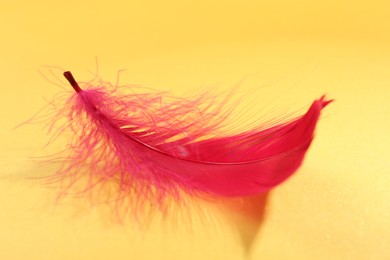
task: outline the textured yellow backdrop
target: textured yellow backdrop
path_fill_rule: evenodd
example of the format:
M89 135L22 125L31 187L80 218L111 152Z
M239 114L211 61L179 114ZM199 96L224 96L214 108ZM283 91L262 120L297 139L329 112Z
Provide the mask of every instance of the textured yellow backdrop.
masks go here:
M0 259L280 259L390 259L390 105L390 3L384 0L360 1L335 0L323 1L290 1L286 0L266 1L117 1L47 1L1 1L0 6L0 76ZM90 208L87 203L76 200L53 206L55 192L28 178L54 172L58 164L41 166L37 157L61 150L61 143L47 150L42 148L48 138L40 125L28 125L12 131L13 126L28 118L46 104L45 98L49 99L61 89L47 81L61 75L60 70L44 68L40 65L59 66L73 71L78 80L91 79L90 71L95 71L95 56L99 61L99 74L108 81L115 81L118 69L127 69L120 77L121 83L135 83L158 89L171 91L178 95L208 86L218 85L226 89L245 77L241 93L249 92L247 104L257 104L247 113L267 116L304 108L314 99L325 93L338 100L325 110L314 142L303 166L293 178L273 191L264 203L264 198L254 198L251 207L246 200L202 204L202 216L193 212L191 224L182 219L178 221L154 222L148 230L141 230L131 223L120 225L111 222L100 207Z

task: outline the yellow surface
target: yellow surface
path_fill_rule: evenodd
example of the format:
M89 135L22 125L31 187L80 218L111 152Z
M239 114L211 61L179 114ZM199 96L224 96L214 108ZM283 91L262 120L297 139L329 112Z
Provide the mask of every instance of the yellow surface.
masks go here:
M390 1L346 1L341 0L315 1L304 0L300 1L205 1L45 1L4 1L0 3L1 40L0 57L1 85L0 122L0 259L274 259L390 259L390 59ZM257 112L268 116L302 108L324 93L337 100L325 110L318 127L317 135L303 166L296 175L269 195L264 206L263 198L246 201L230 201L222 203L200 202L202 213L195 213L196 207L192 205L191 222L182 218L177 222L172 214L166 221L154 221L147 231L130 222L119 225L111 221L106 212L98 206L91 208L82 199L70 200L54 207L55 192L30 178L54 172L59 164L40 165L37 157L61 150L61 142L48 150L42 148L48 139L41 125L27 125L12 131L13 126L28 118L46 104L45 98L49 99L61 89L40 76L39 70L49 81L61 76L60 70L44 68L40 65L59 66L73 71L78 80L89 80L98 56L99 74L108 81L115 81L118 69L128 69L119 77L122 83L135 83L172 92L179 95L207 86L221 85L227 89L243 78L242 93L249 92L247 104L256 104L248 113L254 116Z

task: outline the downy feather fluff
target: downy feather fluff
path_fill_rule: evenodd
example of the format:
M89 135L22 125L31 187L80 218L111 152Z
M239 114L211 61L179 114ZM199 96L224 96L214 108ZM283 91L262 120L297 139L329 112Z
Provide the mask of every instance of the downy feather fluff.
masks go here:
M70 98L65 107L60 113L68 118L66 126L72 130L74 136L69 146L69 159L54 177L71 177L70 186L79 179L88 176L85 190L89 190L99 184L115 183L119 194L134 194L144 200L150 199L161 202L169 195L178 198L181 192L217 196L231 197L252 195L268 191L285 180L294 173L301 164L313 138L313 134L322 109L332 101L323 97L314 101L306 113L289 121L276 124L266 129L258 127L241 133L225 136L211 135L220 128L227 115L221 107L202 97L193 100L177 98L170 102L164 102L161 94L124 94L118 89L108 90L100 86L81 89L69 71L63 73L76 91Z

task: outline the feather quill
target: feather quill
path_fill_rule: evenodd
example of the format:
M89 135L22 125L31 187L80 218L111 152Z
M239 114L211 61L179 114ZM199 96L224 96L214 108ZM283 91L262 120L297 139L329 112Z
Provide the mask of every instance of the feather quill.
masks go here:
M75 135L70 146L69 162L55 176L72 176L75 181L83 175L86 167L90 177L87 186L87 190L101 183L116 182L119 188L118 193L125 194L135 193L142 198L163 201L168 195L177 196L182 191L193 194L205 194L228 197L247 196L269 191L292 175L301 164L313 138L313 134L322 109L333 100L326 100L324 96L314 101L306 113L287 122L283 122L266 129L254 128L238 134L226 136L211 136L210 134L219 128L225 119L220 107L214 107L210 104L205 106L202 102L202 98L192 100L180 99L166 103L160 95L148 94L124 94L116 90L109 91L101 87L94 87L83 90L68 70L64 75L76 92L69 100L65 109L68 120L67 124Z

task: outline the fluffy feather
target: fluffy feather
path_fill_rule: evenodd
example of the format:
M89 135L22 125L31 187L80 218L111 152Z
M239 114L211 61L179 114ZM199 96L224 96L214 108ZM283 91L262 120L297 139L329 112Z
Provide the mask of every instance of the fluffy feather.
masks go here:
M268 191L291 176L301 164L313 138L313 134L322 109L332 101L323 97L313 102L306 114L284 123L277 124L267 129L255 128L239 134L227 136L214 136L209 133L214 133L220 128L226 117L221 106L215 106L212 102L206 103L202 97L193 100L177 99L172 102L163 102L161 94L124 94L115 89L110 92L102 87L94 87L82 90L69 71L63 74L68 79L76 92L69 100L65 109L69 121L67 125L74 133L74 138L70 146L69 162L55 176L71 176L75 181L87 172L89 177L87 188L113 181L119 186L118 194L136 193L139 197L161 201L169 195L177 196L181 192L231 197L252 195Z

